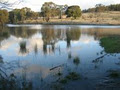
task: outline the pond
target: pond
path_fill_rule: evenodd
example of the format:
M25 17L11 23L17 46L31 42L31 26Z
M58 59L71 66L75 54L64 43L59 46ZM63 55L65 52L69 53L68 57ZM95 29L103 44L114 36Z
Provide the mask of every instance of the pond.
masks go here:
M9 24L4 27L0 27L0 85L0 89L10 89L44 90L107 90L111 90L114 88L119 90L120 78L120 36L120 26L114 26L82 25L41 25L37 24L25 25L15 25Z

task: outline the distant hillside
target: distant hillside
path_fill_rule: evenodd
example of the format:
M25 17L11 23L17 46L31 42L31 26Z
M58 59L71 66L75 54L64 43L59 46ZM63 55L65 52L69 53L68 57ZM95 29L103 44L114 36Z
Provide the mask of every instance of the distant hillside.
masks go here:
M112 11L120 11L120 4L114 4L106 6L102 4L97 4L94 8L90 8L82 11L85 12L99 12Z

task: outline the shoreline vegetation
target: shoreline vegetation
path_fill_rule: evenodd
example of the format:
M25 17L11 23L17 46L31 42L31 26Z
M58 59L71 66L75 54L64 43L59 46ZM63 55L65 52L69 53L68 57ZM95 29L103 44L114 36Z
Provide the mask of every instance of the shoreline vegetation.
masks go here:
M120 25L120 12L118 11L107 11L105 12L95 12L91 13L93 12L82 13L81 17L76 17L78 18L74 19L70 17L66 18L66 15L62 16L62 19L58 19L58 17L56 17L50 18L49 22L47 22L41 17L37 19L33 19L29 20L30 19L22 21L21 21L17 23L12 23L15 24L35 24L50 25Z
M95 4L97 5L93 8L90 8L85 10L81 10L80 6L78 5L74 5L70 6L66 5L58 5L52 2L46 2L42 5L41 10L42 11L38 12L33 11L30 9L32 8L24 7L20 9L13 9L12 11L8 11L4 9L0 9L0 25L3 25L7 23L12 24L35 24L52 25L120 25L120 4L115 4L106 6L101 4Z

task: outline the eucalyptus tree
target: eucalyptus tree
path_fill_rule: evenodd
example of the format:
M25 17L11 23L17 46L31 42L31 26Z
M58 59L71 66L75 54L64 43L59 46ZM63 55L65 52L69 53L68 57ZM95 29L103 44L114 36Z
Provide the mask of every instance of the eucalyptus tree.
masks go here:
M43 18L48 22L49 22L50 18L56 16L57 11L57 7L55 3L51 2L45 2L42 6L41 10Z
M81 11L80 7L76 5L77 6L72 6L68 7L67 11L66 12L67 17L73 17L75 20L76 18L81 16Z
M7 10L0 10L0 25L4 25L4 23L8 22L8 18L9 14Z
M0 25L1 25L5 24L8 20L9 14L7 10L12 8L13 5L18 4L23 1L21 0L16 0L12 3L8 0L0 0ZM6 10L5 11L5 9L6 9Z
M13 7L15 5L17 5L24 1L25 0L14 0L14 2L10 2L10 0L0 0L0 9L9 9ZM11 1L12 1L13 0L11 0Z
M59 10L59 18L62 19L62 16L66 11L68 7L68 5L57 5L57 6Z

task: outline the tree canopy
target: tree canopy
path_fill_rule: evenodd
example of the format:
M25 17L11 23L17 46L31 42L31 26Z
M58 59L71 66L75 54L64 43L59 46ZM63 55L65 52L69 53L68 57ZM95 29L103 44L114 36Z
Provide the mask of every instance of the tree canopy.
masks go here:
M90 8L86 10L83 10L83 12L99 12L112 11L120 11L120 4L114 4L106 6L102 4L97 4L94 8Z
M0 24L2 25L8 21L8 18L9 14L7 10L0 10Z
M55 3L51 2L45 2L42 6L41 10L42 14L43 18L44 17L47 22L49 21L50 17L52 17L56 16L59 12L59 10L57 8Z
M15 9L9 12L9 15L10 23L16 23L20 21L22 21L22 22L27 19L34 18L34 19L38 17L40 15L38 13L31 10L30 8L25 7L21 9Z
M79 6L72 6L68 7L68 8L66 12L67 17L74 17L75 20L76 18L81 16L81 10Z

